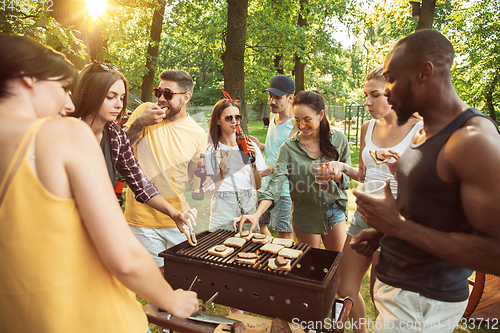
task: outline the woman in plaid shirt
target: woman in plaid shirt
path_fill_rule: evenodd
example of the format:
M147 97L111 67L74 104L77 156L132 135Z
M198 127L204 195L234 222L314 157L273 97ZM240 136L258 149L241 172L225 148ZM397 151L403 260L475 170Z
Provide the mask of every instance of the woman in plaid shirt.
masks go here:
M83 69L80 74L79 81L72 93L72 99L75 106L75 111L71 116L79 118L90 126L102 149L111 181L114 187L116 180L115 172L117 171L124 177L127 184L134 193L137 201L145 203L172 218L182 233L184 223L192 230L191 224L186 220L196 221L197 209L191 209L183 213L176 209L163 198L156 187L143 173L134 154L127 133L115 122L125 115L128 96L128 83L126 79L116 66L108 63L94 62Z

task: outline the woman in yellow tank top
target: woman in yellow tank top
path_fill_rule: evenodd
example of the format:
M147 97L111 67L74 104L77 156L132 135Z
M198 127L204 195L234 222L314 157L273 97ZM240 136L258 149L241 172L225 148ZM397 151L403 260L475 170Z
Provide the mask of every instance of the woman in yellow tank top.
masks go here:
M133 292L175 315L184 319L199 309L196 293L179 290L174 291L163 278L150 255L128 228L112 189L101 152L90 128L80 120L60 118L74 109L68 92L77 76L74 68L62 55L29 38L0 34L0 332L35 332L52 333L65 332L69 329L78 332L125 332L144 333L148 331L147 320Z

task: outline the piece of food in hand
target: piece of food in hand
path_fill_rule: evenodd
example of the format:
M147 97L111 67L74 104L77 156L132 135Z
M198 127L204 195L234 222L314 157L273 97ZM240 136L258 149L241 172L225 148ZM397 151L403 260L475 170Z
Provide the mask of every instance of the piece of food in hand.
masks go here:
M297 258L304 252L301 250L285 248L281 250L278 253L279 256L282 256L286 258Z
M279 252L279 251L285 247L283 245L273 244L272 244L269 243L264 245L259 249L265 252L273 253L275 254Z
M293 239L281 238L274 238L272 242L272 244L284 245L282 246L286 247L291 247L293 244Z
M279 270L290 271L291 269L291 261L282 257L280 257L284 260L286 260L286 262L284 265L280 266L278 266L282 264L282 262L278 264L276 261L280 258L278 255L278 258L270 258L268 261L268 267L275 270Z
M219 148L216 153L216 157L221 159L232 155L232 150L228 150L222 149Z
M191 246L195 246L197 245L197 241L194 233L190 233L190 230L188 229L183 229L183 233L184 233L188 241Z
M370 154L376 163L377 164L381 164L386 163L390 161L391 157L387 157L383 155L388 153L385 149L381 149L379 150L370 150Z
M274 237L265 235L259 233L255 233L252 239L252 242L256 243L263 244L271 243Z
M221 257L225 257L234 252L234 248L223 245L217 245L207 250L209 254Z
M246 239L238 237L229 237L229 238L225 240L223 244L228 246L232 246L241 248L246 243Z
M254 253L251 253L241 252L237 254L236 261L240 263L250 264L251 265L255 264L257 259L258 259L258 255Z
M249 230L245 230L240 233L235 234L234 237L237 237L246 239L248 241L256 234L254 233L250 233L250 231Z

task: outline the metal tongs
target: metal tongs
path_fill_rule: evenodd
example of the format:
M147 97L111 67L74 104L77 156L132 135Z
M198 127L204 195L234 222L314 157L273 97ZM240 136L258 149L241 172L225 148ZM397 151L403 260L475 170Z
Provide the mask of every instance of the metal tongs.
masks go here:
M191 315L188 319L204 322L210 323L223 324L233 324L238 320L235 320L205 312L207 305L214 301L214 299L218 296L218 292L217 292L200 306L200 310ZM194 285L198 278L198 276L196 276L188 289L189 292Z

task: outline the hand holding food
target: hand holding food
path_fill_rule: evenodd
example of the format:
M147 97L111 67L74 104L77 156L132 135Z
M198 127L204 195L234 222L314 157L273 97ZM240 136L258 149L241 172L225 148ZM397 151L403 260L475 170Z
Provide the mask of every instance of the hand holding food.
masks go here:
M226 176L231 168L231 154L229 154L222 158L219 164L219 167L222 178Z
M162 108L159 106L155 104L150 104L144 109L143 113L137 118L141 121L140 122L144 127L149 126L156 124L160 122L165 118L166 114L166 108Z
M251 223L252 225L249 230L251 233L256 228L259 218L260 217L254 214L256 213L253 214L240 216L233 219L233 226L234 230L241 233L242 232L243 224L246 223Z

